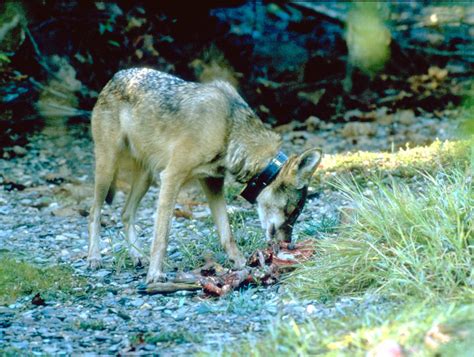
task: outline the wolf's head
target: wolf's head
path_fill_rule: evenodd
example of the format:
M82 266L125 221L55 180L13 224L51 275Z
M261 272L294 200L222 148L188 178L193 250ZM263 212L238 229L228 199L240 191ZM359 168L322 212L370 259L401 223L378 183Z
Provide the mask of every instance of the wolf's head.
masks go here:
M297 156L291 156L284 164L274 181L261 191L257 198L258 212L262 226L265 231L268 240L273 240L290 242L292 233L293 225L301 212L306 200L307 191L312 176L320 162L322 154L320 149L310 149Z

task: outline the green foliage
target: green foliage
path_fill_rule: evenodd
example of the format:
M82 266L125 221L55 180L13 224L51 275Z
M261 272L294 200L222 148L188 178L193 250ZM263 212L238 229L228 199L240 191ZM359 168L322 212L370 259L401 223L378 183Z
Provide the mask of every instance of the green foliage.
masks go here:
M225 192L226 202L231 202L235 200L239 195L242 190L242 188L240 185L234 184L230 184L232 185L227 185L225 188Z
M354 182L339 182L338 187L355 206L354 214L349 225L340 228L338 238L329 238L318 242L318 255L314 261L295 272L289 281L295 291L306 297L331 299L338 296L363 294L368 289L374 290L383 296L400 297L414 296L425 299L464 299L473 295L472 279L473 273L472 265L474 238L474 190L471 177L460 170L454 169L440 172L436 176L425 175L424 180L415 188L393 181L388 185L375 180L375 186L371 191L363 190Z
M8 54L9 53L7 53L0 51L0 66L3 63L7 63L7 64L11 62L10 58Z
M47 295L55 296L65 294L73 294L75 288L79 288L84 284L84 280L73 275L72 269L62 266L55 266L44 268L40 268L23 261L18 260L3 253L0 257L0 305L4 305L12 303L19 297L32 294L41 293L43 297Z
M460 136L468 140L470 144L470 152L471 166L471 170L474 170L474 82L472 82L461 108L461 124L459 128L459 132Z
M116 47L120 47L120 45L117 41L111 40L109 40L108 43L113 46Z
M384 23L378 4L375 2L357 2L354 6L347 19L346 39L350 61L355 65L368 74L372 74L383 68L390 55L390 47L391 37L390 32Z

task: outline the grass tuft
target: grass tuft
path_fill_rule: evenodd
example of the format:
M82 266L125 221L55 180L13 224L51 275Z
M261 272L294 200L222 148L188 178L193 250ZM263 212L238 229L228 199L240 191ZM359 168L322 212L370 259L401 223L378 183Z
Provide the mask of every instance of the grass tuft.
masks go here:
M183 258L179 265L179 269L188 270L198 268L210 257L220 264L226 267L231 267L232 265L227 256L221 244L213 223L210 218L207 223L212 233L205 235L199 230L193 222L188 225L188 229L193 233L192 239L183 239L178 242L178 249L181 253ZM242 253L247 257L257 250L265 247L267 243L262 231L259 226L249 223L255 220L255 216L247 212L232 213L229 217L232 231L237 244Z
M307 225L302 232L316 237L317 254L312 261L299 268L286 278L285 284L293 294L325 303L328 314L299 324L282 318L270 326L264 338L249 335L244 343L224 347L223 355L281 356L310 355L336 356L345 355L365 356L388 354L391 348L397 348L405 355L472 356L472 340L474 336L474 270L472 266L474 242L474 199L473 174L470 155L472 142L464 141L443 143L438 141L429 146L403 150L397 153L358 153L326 157L315 179L323 185L329 185L342 193L351 204L338 228L330 220L321 227L316 223ZM337 309L342 298L350 302L344 310Z
M98 331L105 330L106 326L104 322L99 320L78 320L74 322L73 327L83 330L92 331Z
M474 280L472 264L474 243L474 191L472 177L457 169L438 172L435 176L425 174L424 181L414 188L392 180L391 184L376 182L372 190L361 189L357 184L340 181L337 186L353 204L355 209L348 225L340 228L339 236L318 241L318 256L314 261L295 272L289 280L294 289L305 297L329 299L342 295L358 295L368 290L374 290L382 296L399 297L414 296L425 299L458 298L472 297Z
M387 348L383 349L386 354L374 353L378 346L389 341L398 346L409 355L415 355L470 356L472 352L469 347L474 335L474 304L462 306L455 304L440 305L427 307L423 304L409 304L408 307L402 306L381 311L369 306L361 311L354 311L348 314L324 318L301 325L297 324L293 321L281 321L271 326L265 338L260 340L250 336L247 343L231 349L227 348L222 355L229 356L251 355L256 357L273 355L282 356L304 356L311 355L334 356L348 355L355 356L380 355L391 355Z
M174 331L164 331L156 333L150 332L140 333L131 337L130 340L131 345L136 346L145 343L154 345L158 344L171 345L176 345L188 343L198 343L202 342L201 336L188 332L184 330L178 330Z

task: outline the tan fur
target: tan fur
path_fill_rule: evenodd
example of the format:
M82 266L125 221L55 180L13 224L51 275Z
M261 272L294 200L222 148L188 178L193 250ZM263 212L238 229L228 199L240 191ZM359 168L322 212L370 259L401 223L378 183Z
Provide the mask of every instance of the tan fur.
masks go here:
M187 82L166 74L148 69L132 69L118 72L102 91L93 111L91 124L96 158L94 203L91 209L89 228L90 237L88 260L91 267L100 266L99 233L101 207L108 194L112 195L118 170L124 159L131 160L133 164L131 189L122 214L127 239L130 245L130 254L137 264L142 262L139 243L134 227L135 214L139 203L151 184L153 173L160 172L161 184L147 282L160 281L164 276L162 270L173 211L178 193L184 184L195 179L199 180L208 200L221 242L229 257L239 268L246 263L233 238L226 211L223 189L225 175L229 174L243 184L261 171L278 151L281 144L279 136L266 128L231 85L220 81L203 84Z

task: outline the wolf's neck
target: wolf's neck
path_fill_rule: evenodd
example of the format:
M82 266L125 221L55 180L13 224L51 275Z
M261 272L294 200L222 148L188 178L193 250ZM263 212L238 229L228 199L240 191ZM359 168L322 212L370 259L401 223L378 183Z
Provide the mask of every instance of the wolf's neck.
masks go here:
M226 166L229 171L236 180L241 183L246 183L253 177L262 171L273 157L277 154L281 146L281 140L280 136L268 129L259 121L255 121L250 123L235 123L229 136L228 148L226 158Z

